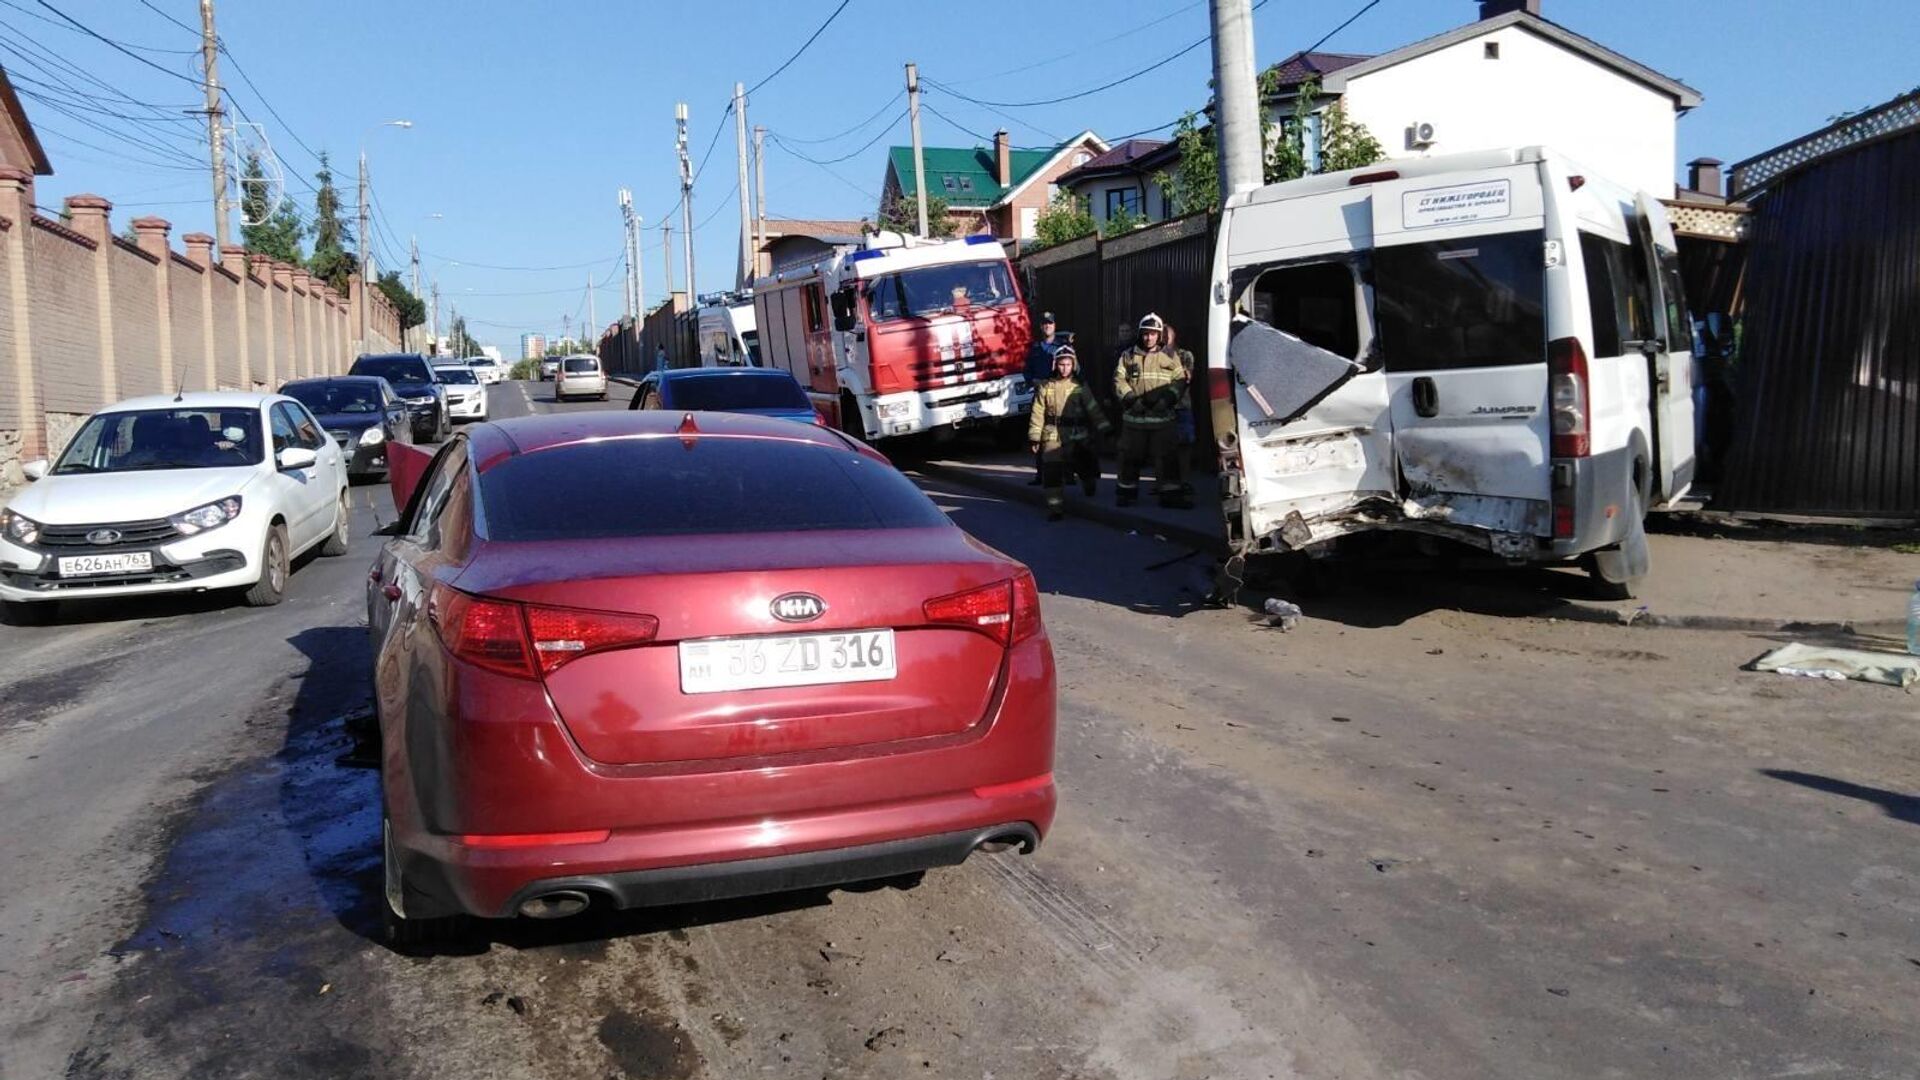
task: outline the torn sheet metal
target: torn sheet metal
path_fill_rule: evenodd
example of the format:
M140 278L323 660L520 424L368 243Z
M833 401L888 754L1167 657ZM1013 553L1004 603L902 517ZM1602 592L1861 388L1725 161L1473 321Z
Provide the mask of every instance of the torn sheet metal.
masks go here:
M1301 416L1362 368L1359 364L1262 323L1242 320L1234 325L1228 360L1238 380L1265 419L1285 424Z

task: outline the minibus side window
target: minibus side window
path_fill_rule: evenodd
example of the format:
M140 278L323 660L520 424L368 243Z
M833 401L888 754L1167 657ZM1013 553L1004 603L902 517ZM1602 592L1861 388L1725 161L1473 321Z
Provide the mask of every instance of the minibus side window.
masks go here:
M1357 287L1352 268L1339 261L1279 267L1261 273L1250 294L1252 318L1347 359L1360 358L1361 338L1356 299Z
M1621 354L1621 329L1618 310L1621 290L1613 269L1614 260L1609 257L1609 246L1619 246L1594 234L1582 232L1579 237L1587 280L1587 289L1592 325L1592 356L1597 357L1613 357Z
M1387 370L1402 372L1536 364L1545 363L1546 341L1544 306L1545 271L1541 230L1524 231L1377 247L1372 254L1375 323Z

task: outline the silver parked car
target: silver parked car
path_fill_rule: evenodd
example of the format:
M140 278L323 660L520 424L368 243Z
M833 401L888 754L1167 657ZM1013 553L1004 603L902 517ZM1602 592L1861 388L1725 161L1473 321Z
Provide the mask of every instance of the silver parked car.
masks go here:
M572 397L596 397L600 400L606 400L608 395L608 381L598 359L591 356L569 356L561 359L555 375L555 401L562 401Z

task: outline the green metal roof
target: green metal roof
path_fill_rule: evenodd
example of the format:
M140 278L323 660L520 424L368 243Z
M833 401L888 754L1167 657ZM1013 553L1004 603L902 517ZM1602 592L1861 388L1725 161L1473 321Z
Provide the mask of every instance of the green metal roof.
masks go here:
M953 208L981 209L992 206L1047 163L1061 148L1034 150L1016 149L1011 151L1011 187L1003 187L997 183L995 155L992 147L956 148L927 147L922 150L929 196L945 197ZM910 145L890 147L889 166L903 194L910 196L915 193L913 151Z

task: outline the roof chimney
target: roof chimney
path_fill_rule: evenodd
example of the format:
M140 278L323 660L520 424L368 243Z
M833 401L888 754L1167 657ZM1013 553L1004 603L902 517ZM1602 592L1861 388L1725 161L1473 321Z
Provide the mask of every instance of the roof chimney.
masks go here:
M1480 0L1479 6L1481 20L1492 19L1512 12L1523 11L1536 17L1542 17L1542 0Z
M1011 187L1012 175L1011 150L1008 131L1000 128L994 135L996 163L996 176L998 184L1003 188Z
M1714 197L1722 197L1722 161L1718 159L1703 157L1688 162L1688 186L1691 190Z

